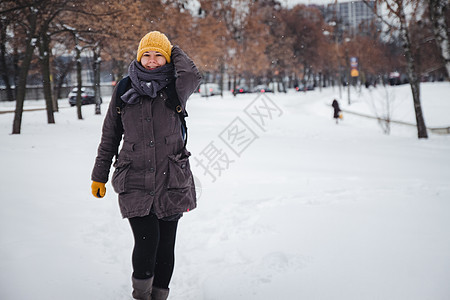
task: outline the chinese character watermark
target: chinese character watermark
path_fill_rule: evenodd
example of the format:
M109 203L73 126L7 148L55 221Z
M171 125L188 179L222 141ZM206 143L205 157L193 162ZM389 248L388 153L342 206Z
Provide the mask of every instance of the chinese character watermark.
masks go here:
M230 165L235 160L230 160L227 153L220 149L215 146L212 140L199 154L200 158L194 157L194 159L197 163L196 166L200 166L203 170L203 175L207 175L211 177L212 181L215 182L217 178L221 176L222 172L223 171L228 169Z
M224 172L229 169L231 164L235 163L236 159L241 157L245 150L261 136L257 135L267 131L270 124L275 118L279 118L283 113L280 107L269 97L264 92L255 98L251 103L244 108L242 116L238 116L225 127L223 131L219 133L218 137L222 143L227 147L224 148L216 145L214 140L205 146L198 156L193 158L196 163L195 166L199 167L203 170L203 175L208 176L214 183Z
M239 117L236 117L219 135L219 137L236 155L240 157L241 155L258 137L254 131Z
M248 117L258 125L261 130L266 131L269 123L271 121L276 117L280 117L283 113L281 109L277 106L275 102L270 99L265 93L260 94L254 101L247 106L244 110Z

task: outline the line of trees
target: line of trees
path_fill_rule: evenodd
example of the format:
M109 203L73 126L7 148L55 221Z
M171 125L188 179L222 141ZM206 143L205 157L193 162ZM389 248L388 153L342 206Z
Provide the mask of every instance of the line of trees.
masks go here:
M93 56L94 89L99 96L100 70L101 61L110 61L116 82L126 73L128 65L133 58L140 38L150 30L159 30L167 34L172 43L180 45L194 60L202 72L215 80L222 80L227 73L234 87L242 81L259 83L270 82L285 82L286 77L289 86L313 81L318 86L349 83L348 57L358 57L361 83L372 83L392 71L397 70L408 74L410 82L418 82L425 75L448 76L449 55L447 23L450 19L447 0L376 0L379 5L391 4L391 14L399 20L398 7L414 4L415 10L411 18L401 23L400 32L390 23L388 39L375 23L364 24L364 34L357 35L343 31L342 21L337 18L326 22L320 7L299 5L287 9L275 0L199 0L197 7L192 8L192 1L182 0L132 0L110 1L88 0L3 0L0 4L0 62L1 74L9 100L16 100L16 109L12 134L20 133L21 123L27 80L31 74L38 73L42 82L46 104L48 123L55 123L53 113L58 110L57 101L60 88L68 71L76 66L78 75L77 117L82 120L81 103L81 52L90 50ZM61 55L72 52L74 59L70 61L60 60ZM423 123L418 137L426 137L426 129ZM97 96L96 113L100 114L100 97ZM405 48L405 31L409 39L409 49Z

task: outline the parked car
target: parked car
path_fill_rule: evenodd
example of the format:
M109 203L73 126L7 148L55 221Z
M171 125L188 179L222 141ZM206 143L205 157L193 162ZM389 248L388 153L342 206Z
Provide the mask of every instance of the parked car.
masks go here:
M240 85L242 86L236 86L236 88L231 91L234 94L246 93L250 93L250 89L246 86L244 85Z
M314 86L313 84L305 85L301 84L294 88L298 91L305 91L314 90Z
M262 93L269 93L267 92L273 93L273 91L269 86L265 85L257 85L253 90L253 92Z
M81 90L81 99L82 105L91 104L95 104L95 97L94 90L91 88L82 87ZM69 104L72 106L76 106L76 101L78 88L76 87L71 90L68 96L69 100ZM102 103L102 99L100 97L100 103Z
M201 95L203 97L218 95L222 94L221 93L221 91L219 85L214 83L206 83L200 85L198 91Z

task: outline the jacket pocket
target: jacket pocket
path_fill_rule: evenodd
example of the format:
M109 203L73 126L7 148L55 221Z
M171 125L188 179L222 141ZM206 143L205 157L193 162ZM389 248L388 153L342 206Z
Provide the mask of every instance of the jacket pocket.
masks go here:
M111 183L116 193L120 194L125 192L126 188L127 174L129 170L131 165L131 161L125 160L119 160L114 163L114 167L116 168L112 177L112 181Z
M169 160L168 173L167 189L169 190L184 189L192 186L193 182L193 176L190 168L189 161L190 152L185 149L184 148L181 152L175 155L168 155Z
M189 156L191 155L184 147L181 152L175 155L169 155L169 162L167 184L167 191L168 201L165 205L168 211L177 212L184 212L195 208L196 204L195 205L196 200L195 187L193 177L189 163Z

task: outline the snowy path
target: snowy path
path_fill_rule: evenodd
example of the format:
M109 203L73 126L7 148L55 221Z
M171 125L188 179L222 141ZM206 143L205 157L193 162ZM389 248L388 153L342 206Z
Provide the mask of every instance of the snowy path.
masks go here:
M191 163L201 191L198 208L184 216L180 222L177 244L176 266L169 299L192 300L402 299L448 299L450 295L450 201L450 137L433 135L426 141L416 139L415 129L395 125L390 136L382 135L376 122L348 115L337 127L331 119L331 109L325 105L336 92L325 90L321 92L268 95L278 109L261 129L244 111L255 99L255 95L204 99L194 96L189 105L189 148L193 155ZM90 174L99 138L103 116L93 116L93 106L83 107L85 121L76 120L75 109L64 109L56 115L57 125L45 125L45 112L27 112L24 116L23 133L19 136L9 135L13 115L0 115L0 150L4 172L1 178L0 245L0 299L74 299L130 299L131 250L132 240L127 221L120 218L115 196L109 183L106 199L96 200L90 194ZM216 176L215 182L196 162L213 142L233 162L219 174L211 169ZM238 156L223 142L236 117L257 136ZM443 118L429 113L428 119Z

